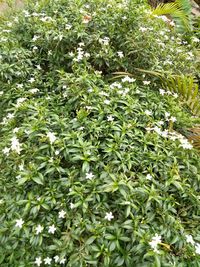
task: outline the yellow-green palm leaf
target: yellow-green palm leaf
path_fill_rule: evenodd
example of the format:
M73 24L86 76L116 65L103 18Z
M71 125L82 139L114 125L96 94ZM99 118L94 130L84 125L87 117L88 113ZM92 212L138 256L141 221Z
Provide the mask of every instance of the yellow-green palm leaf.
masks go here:
M175 2L163 4L163 3L158 5L153 11L152 14L158 16L165 15L169 15L173 18L178 22L179 26L182 26L184 29L189 30L190 28L190 22L191 6L189 1L187 0L176 0Z
M200 126L198 127L194 127L196 128L189 129L191 133L189 136L189 140L192 142L193 146L200 150Z
M189 76L173 76L164 81L163 86L165 86L171 91L178 93L179 95L182 99L187 105L190 109L192 113L196 116L200 116L200 101L198 85L195 81L193 77Z

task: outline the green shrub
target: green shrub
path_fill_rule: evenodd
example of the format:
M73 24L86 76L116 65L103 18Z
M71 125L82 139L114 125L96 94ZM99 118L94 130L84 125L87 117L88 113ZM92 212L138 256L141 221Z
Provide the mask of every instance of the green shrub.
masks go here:
M127 71L135 73L135 67L180 73L195 72L195 61L188 45L182 44L181 37L173 29L169 30L161 19L152 19L146 11L146 4L138 1L90 1L88 5L84 0L62 1L43 1L2 23L0 68L1 80L0 116L1 120L0 139L0 194L0 263L1 267L58 266L78 267L83 266L139 266L199 266L200 256L199 212L200 166L199 156L185 137L180 134L198 120L183 110L175 94L161 91L152 78L138 75L134 78L125 77L111 82L111 73L115 71Z

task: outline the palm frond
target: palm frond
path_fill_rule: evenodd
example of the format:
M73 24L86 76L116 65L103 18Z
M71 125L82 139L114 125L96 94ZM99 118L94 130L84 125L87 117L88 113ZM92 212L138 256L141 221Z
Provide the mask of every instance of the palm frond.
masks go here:
M195 127L188 130L191 132L191 133L188 138L189 140L190 141L191 141L194 147L200 150L200 126Z
M165 86L171 91L179 94L179 95L182 99L187 105L190 109L194 116L200 116L200 102L199 93L198 84L195 83L195 81L194 77L188 76L171 76L171 77L165 80L163 84L163 86Z
M176 0L175 2L163 4L164 3L159 4L153 11L152 14L158 16L166 15L170 15L177 23L179 26L186 30L190 30L191 26L190 13L191 15L191 5L189 1L190 0Z
M109 80L112 80L120 78L127 76L133 77L134 75L128 72L115 72L111 74L115 75L115 76L110 78Z
M148 74L158 77L163 77L163 73L162 73L159 71L155 71L147 70L139 68L134 68L136 71Z
M134 68L136 71L137 72L145 73L151 75L152 75L161 79L162 77L163 79L163 73L162 73L159 71L155 71L147 70L139 68ZM111 80L121 78L125 76L135 77L138 75L127 72L113 72L112 74L116 76L113 77L109 79Z

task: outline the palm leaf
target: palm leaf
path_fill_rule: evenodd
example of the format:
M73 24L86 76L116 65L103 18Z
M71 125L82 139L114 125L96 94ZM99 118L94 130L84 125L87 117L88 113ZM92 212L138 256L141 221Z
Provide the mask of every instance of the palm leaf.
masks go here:
M148 74L158 77L161 77L159 78L163 77L163 73L162 73L159 71L155 71L147 70L139 68L134 68L136 71Z
M191 26L190 18L191 10L191 5L189 1L190 0L176 0L176 1L172 3L168 3L164 4L162 3L157 6L153 11L152 14L158 16L166 15L170 15L177 23L180 26L184 29L186 30L190 30Z
M192 113L196 116L200 116L200 100L198 92L199 92L198 85L197 83L196 85L194 78L190 76L171 76L171 77L167 79L163 82L163 86L165 86L171 91L179 94L184 102L185 102L190 109Z
M193 146L197 148L198 149L200 149L200 126L197 126L197 127L189 129L189 130L192 134L189 135L188 139L192 142Z

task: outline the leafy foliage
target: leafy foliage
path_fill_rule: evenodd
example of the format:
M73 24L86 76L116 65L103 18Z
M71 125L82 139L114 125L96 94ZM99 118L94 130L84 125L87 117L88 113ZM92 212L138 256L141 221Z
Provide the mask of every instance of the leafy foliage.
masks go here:
M180 129L192 127L196 119L183 109L180 103L171 94L164 97L156 90L151 90L158 86L154 79L142 74L136 74L136 68L194 74L196 70L195 58L190 56L191 47L182 43L181 35L170 30L161 19L152 20L146 11L147 5L133 1L106 1L62 0L45 1L29 6L21 13L2 22L0 34L1 42L0 73L1 77L0 108L1 127L0 132L0 197L0 267L56 266L78 267L85 266L111 267L116 266L198 266L200 258L198 248L200 240L199 216L200 206L198 192L200 188L199 180L200 160L197 152L180 132ZM110 80L112 72L132 72L134 77L120 77L114 82ZM187 234L193 236L193 244L189 243Z

